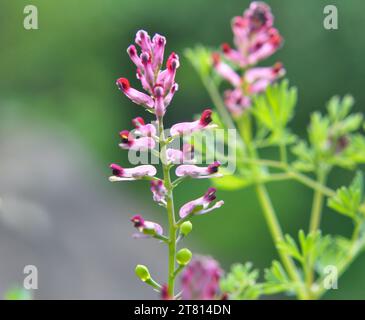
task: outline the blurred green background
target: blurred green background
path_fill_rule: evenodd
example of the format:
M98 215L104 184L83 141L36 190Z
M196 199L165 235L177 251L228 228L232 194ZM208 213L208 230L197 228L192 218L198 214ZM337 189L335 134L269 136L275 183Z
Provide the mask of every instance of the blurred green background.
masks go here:
M101 170L106 177L109 173L108 163L116 161L126 165L125 154L116 147L119 130L130 127L130 118L140 115L148 116L119 93L115 85L115 79L126 75L135 86L134 68L125 51L128 45L134 41L135 32L141 27L152 34L157 32L167 36L167 52L175 51L180 54L181 64L177 77L180 87L167 116L168 123L191 119L192 114L198 113L211 103L198 77L183 55L184 49L199 44L215 47L232 39L230 21L233 16L241 14L251 1L239 0L218 1L200 0L168 1L82 0L31 0L1 0L0 21L0 122L4 126L5 120L21 118L49 130L59 124L87 147L100 165L95 170ZM333 95L351 93L356 99L356 110L364 110L365 100L364 84L365 70L363 63L365 44L363 33L365 29L365 4L364 0L329 1L269 0L276 19L276 25L285 39L285 45L266 65L278 60L284 63L290 83L299 88L299 101L292 131L304 136L310 113L314 110L323 109L326 101ZM219 197L225 200L225 206L211 215L196 219L189 245L198 247L202 254L210 254L219 260L226 270L234 262L253 261L258 268L267 267L276 254L264 220L252 189L246 189L234 192L219 192ZM312 192L295 183L279 183L271 185L269 189L285 231L294 235L300 227L307 230ZM361 256L339 282L339 289L328 294L324 298L365 298L365 256ZM322 226L325 232L349 234L352 225L345 219L326 209ZM177 190L178 205L200 195L210 182L188 183ZM335 4L339 12L339 31L328 31L323 28L323 7L328 4ZM23 7L28 4L37 5L39 12L39 30L28 31L23 28ZM132 190L139 201L150 202L150 192L143 183L113 186L117 191ZM348 182L351 176L349 172L337 171L332 174L330 182L334 187Z

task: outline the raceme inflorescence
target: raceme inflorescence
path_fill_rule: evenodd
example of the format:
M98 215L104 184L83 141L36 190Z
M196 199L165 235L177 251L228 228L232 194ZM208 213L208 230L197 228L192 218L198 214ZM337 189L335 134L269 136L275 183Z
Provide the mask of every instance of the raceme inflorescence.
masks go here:
M186 143L179 149L170 147L174 141L198 132L216 128L212 121L212 113L211 109L205 109L197 120L189 122L177 123L168 130L164 130L164 117L173 98L178 89L178 85L175 80L176 73L180 65L179 56L174 52L170 54L167 60L165 70L163 67L166 38L156 33L152 39L146 31L141 30L136 33L135 42L141 50L139 54L135 45L130 45L127 50L128 55L137 68L136 75L142 86L144 92L134 89L127 78L119 78L116 83L119 89L134 103L141 106L154 116L154 121L148 124L141 116L131 120L135 128L133 131L124 130L119 133L121 140L120 147L131 152L149 152L158 157L162 173L161 178L157 177L157 167L146 163L130 168L126 168L116 164L111 164L112 175L108 179L113 182L136 180L145 180L149 182L153 200L166 210L167 233L165 233L162 226L155 222L146 220L139 214L132 216L131 221L138 232L134 237L141 238L153 238L167 245L168 251L168 272L167 279L161 284L152 278L147 267L143 265L137 265L135 271L137 276L144 282L158 291L163 299L175 299L182 295L175 293L175 280L178 275L189 263L192 257L192 252L188 248L177 249L178 243L190 233L192 229L191 218L196 215L202 215L222 206L224 201L216 201L216 188L210 188L201 196L188 202L179 209L178 216L175 212L174 197L174 189L182 182L187 179L200 179L222 176L219 172L220 162L214 161L206 166L198 166L194 161L194 146ZM174 167L176 178L173 182L171 171Z

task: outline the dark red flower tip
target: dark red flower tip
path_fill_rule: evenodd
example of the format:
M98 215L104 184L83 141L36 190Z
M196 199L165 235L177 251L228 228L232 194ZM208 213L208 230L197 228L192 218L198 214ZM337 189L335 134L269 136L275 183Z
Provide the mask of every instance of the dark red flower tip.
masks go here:
M127 50L127 51L130 56L134 56L137 55L137 51L135 46L134 45L130 45Z
M165 39L166 38L160 37L159 37L157 42L158 46L164 46L166 42Z
M126 91L130 88L130 84L128 79L126 78L119 78L116 83L120 90L125 91Z
M212 117L211 117L213 112L212 111L211 109L207 109L205 110L204 110L200 118L200 124L205 127L205 126L209 125L212 121Z
M273 45L277 47L281 45L282 41L282 38L278 31L274 28L271 28L269 31L270 41Z
M276 75L277 74L283 69L283 64L280 62L276 62L273 67L273 71Z
M219 161L216 161L214 162L208 166L208 172L211 174L217 173L221 164Z
M120 132L119 135L122 141L122 143L127 144L131 142L132 138L129 131L128 130L124 130Z
M141 127L139 126L144 126L145 124L144 119L141 117L137 117L132 120L132 124L137 128Z
M268 19L267 20L267 15L266 11L262 8L258 7L253 13L250 20L251 20L251 23L254 30L260 29L261 27L265 25Z
M144 65L151 62L151 57L147 52L143 52L140 57L142 62L143 65L144 63Z
M158 192L160 189L161 191L164 186L164 185L162 180L152 180L151 183L151 190Z
M170 298L168 291L168 287L167 284L163 284L161 290L160 295L161 293L161 299L164 300L170 300L171 296Z
M223 43L221 46L223 52L227 54L228 53L231 51L231 48L229 44L227 43Z
M113 164L110 165L110 169L112 170L112 174L115 176L121 177L122 176L124 171L123 167L122 167L118 165L113 163Z
M214 201L216 198L216 194L215 196L216 190L217 189L210 187L212 188L208 188L207 192L204 195L204 199L210 202Z
M233 18L233 26L240 28L242 28L246 26L246 20L242 18L244 17L238 16L237 16Z
M212 52L212 57L213 65L215 66L220 63L220 57L219 53L215 52L213 54Z
M134 225L134 227L139 228L144 226L144 222L145 222L141 215L135 215L130 219L131 221Z
M177 65L178 56L177 55L175 52L172 52L168 58L167 61L166 65L168 69L173 71L174 70L176 69Z

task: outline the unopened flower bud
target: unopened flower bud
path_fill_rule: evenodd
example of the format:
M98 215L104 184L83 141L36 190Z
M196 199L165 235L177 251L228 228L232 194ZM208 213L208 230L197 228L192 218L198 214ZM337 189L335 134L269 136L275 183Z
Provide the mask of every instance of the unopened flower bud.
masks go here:
M192 254L190 250L186 248L182 248L184 249L179 250L176 255L176 260L178 264L183 266L187 265L190 261L192 257Z
M192 223L189 221L184 222L180 227L180 231L182 235L187 236L192 230Z
M135 272L138 278L144 282L145 282L151 279L151 277L149 271L147 267L143 265L137 265L135 269Z

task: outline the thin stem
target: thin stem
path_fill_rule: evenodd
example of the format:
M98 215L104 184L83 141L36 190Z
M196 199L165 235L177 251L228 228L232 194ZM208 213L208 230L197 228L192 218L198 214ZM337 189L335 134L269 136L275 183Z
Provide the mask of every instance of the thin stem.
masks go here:
M321 216L323 205L324 195L322 191L323 190L316 189L314 194L312 208L310 221L309 232L314 232L319 229L320 224ZM323 185L325 184L326 178L326 174L323 170L319 169L317 176L318 184Z
M171 181L170 172L170 167L166 161L167 157L166 152L166 147L163 123L162 117L158 117L158 124L160 145L162 145L160 157L162 164L163 173L164 181L165 188L167 189L166 202L166 206L168 217L169 226L168 247L168 295L172 297L174 296L175 272L176 241L177 232L177 228L175 220L174 204L173 197L173 186Z
M256 186L256 191L266 220L272 237L275 244L279 241L283 239L282 231L278 221L270 199L267 192L266 187L262 184L258 183ZM279 255L291 279L297 283L301 283L301 279L291 258L279 250ZM306 299L306 294L303 289L299 288L298 291L298 296L302 299Z
M287 154L286 145L282 143L281 143L279 147L280 152L280 156L281 162L286 164L287 162Z

